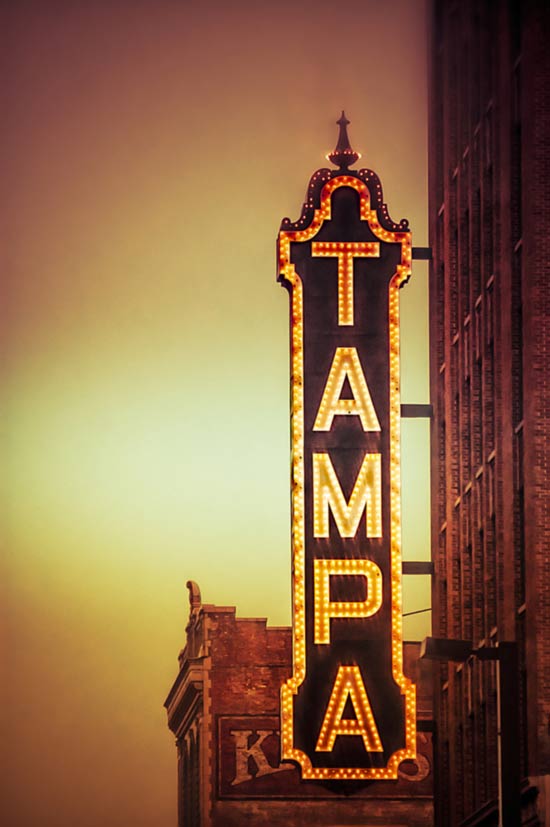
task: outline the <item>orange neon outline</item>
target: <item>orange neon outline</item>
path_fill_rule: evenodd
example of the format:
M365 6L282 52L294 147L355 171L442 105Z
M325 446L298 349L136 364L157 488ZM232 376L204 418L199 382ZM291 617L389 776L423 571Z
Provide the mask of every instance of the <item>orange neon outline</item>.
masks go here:
M309 227L299 230L280 232L278 241L279 271L292 286L291 387L291 423L292 463L291 468L292 512L293 612L293 674L281 688L281 740L282 760L291 760L300 763L304 779L397 779L399 763L416 757L416 699L415 686L403 673L401 518L400 417L399 286L411 276L412 245L411 232L389 231L380 225L376 211L370 207L370 193L366 184L358 178L342 175L330 179L321 190L320 206L315 212ZM392 675L405 698L405 748L398 750L391 755L385 768L314 768L308 756L293 746L293 698L306 675L305 620L305 563L304 488L303 331L303 291L301 279L290 260L290 243L311 240L331 216L331 195L341 186L348 186L356 190L360 197L360 219L366 221L373 234L382 241L401 244L401 261L389 282L390 404L390 496L391 518L390 558L392 635Z

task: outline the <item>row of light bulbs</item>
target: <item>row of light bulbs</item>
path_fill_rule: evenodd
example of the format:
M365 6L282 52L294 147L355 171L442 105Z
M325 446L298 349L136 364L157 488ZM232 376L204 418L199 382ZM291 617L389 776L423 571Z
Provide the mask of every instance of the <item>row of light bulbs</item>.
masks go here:
M379 567L372 560L361 559L314 559L314 644L330 644L330 618L367 618L377 613L382 604L382 573ZM361 575L366 579L366 597L364 601L330 601L330 577L337 576Z
M316 751L331 752L334 746L336 737L340 735L351 736L362 736L366 752L383 752L383 748L359 667L354 665L345 665L339 667L332 692L328 703L316 746ZM348 699L351 701L356 719L343 719L343 712Z
M364 431L372 431L377 432L381 430L356 347L337 347L331 366L313 429L315 431L330 431L335 415L355 415L359 416ZM352 392L353 399L342 399L341 394L344 383L347 378Z
M378 242L312 242L312 257L337 257L338 261L338 325L343 326L354 326L354 258L371 258L380 256L380 246Z
M382 538L382 494L381 471L381 453L365 453L364 458L348 503L346 501L331 460L328 453L313 453L313 464L314 538L329 538L329 505L341 537L348 538L355 537L362 514L366 510L366 535L370 538Z

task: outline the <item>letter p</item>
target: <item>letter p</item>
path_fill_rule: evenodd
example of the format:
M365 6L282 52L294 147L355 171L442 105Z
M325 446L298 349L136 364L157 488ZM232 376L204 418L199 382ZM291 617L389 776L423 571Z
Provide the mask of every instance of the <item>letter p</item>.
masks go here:
M315 613L314 644L330 644L330 618L364 618L374 615L380 608L382 601L382 573L379 567L372 561L361 559L314 559L314 597ZM335 575L360 575L366 579L367 594L365 601L331 602L330 597L330 577Z

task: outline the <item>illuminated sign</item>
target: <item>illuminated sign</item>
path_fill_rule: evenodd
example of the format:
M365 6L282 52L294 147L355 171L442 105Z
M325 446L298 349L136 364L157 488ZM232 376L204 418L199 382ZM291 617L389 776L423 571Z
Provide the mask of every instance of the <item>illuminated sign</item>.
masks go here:
M399 288L410 278L411 236L405 219L398 224L389 218L378 177L370 170L348 170L358 157L348 144L347 122L342 112L338 147L329 157L340 169L320 169L311 178L306 202L296 223L284 218L278 240L279 279L290 292L291 337L292 539L293 571L293 674L281 689L281 758L299 763L304 779L376 780L397 778L400 762L416 758L415 688L403 672L400 495Z

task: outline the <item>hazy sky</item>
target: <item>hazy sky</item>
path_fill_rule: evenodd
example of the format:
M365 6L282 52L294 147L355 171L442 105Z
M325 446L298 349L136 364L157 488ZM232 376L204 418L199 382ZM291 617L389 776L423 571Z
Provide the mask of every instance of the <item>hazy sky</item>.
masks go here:
M416 247L427 244L425 8L415 0L326 2L185 2L181 0L21 0L4 4L2 175L4 199L0 235L3 280L1 373L5 467L3 486L5 544L2 578L7 664L3 712L7 712L6 822L11 827L176 827L176 754L162 704L175 676L188 610L186 579L198 581L205 602L237 606L240 616L267 616L273 625L290 624L290 562L288 294L275 282L275 239L282 217L298 218L309 178L335 144L341 108L351 117L351 143L381 178L392 218L409 218ZM418 262L402 297L402 402L428 402L426 263ZM428 559L427 423L404 423L404 557ZM428 606L427 577L405 585L405 611ZM405 620L405 637L418 638L427 632L428 614Z

